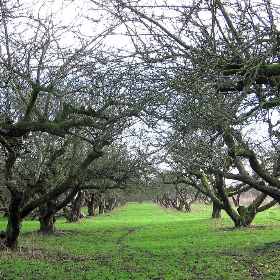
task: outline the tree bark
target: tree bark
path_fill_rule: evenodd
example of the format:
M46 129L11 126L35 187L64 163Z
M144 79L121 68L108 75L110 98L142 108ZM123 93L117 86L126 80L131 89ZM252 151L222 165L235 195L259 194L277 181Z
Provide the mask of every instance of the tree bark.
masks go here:
M94 207L94 202L93 201L89 201L91 202L87 204L88 210L88 215L91 216L95 216L96 214Z
M10 214L6 230L6 235L4 241L5 246L15 251L18 247L18 240L22 223L22 221L20 217L20 208L19 206L22 199L21 195L16 195L11 197L10 205L10 209L9 210Z
M186 201L185 202L184 207L186 212L191 212L191 204Z
M106 211L105 196L103 195L100 201L99 208L99 214L104 214Z
M93 193L90 197L90 199L86 197L85 196L85 201L88 208L88 214L89 216L93 216L95 215L94 206L94 195Z
M88 214L89 216L93 216L97 215L96 210L96 209L99 205L100 204L100 200L101 198L99 193L93 193L90 197L90 198L85 197L85 201L87 205L88 209Z
M238 228L242 227L246 227L249 226L252 221L253 220L246 219L246 216L244 216L238 215L231 205L227 194L224 186L223 177L219 175L217 175L216 178L216 186L218 193L219 196L223 202L224 206L223 208L230 217L234 223L236 228L237 226Z
M50 201L38 209L40 210L40 217L39 219L40 223L40 227L39 231L44 234L52 234L55 230L55 224L54 226L55 220L55 204L51 201Z
M107 200L107 205L106 209L109 211L112 211L113 210L115 206L117 201L115 197L112 197Z
M44 234L52 234L55 230L55 224L54 226L55 220L55 213L50 213L41 217L40 218L40 229L39 231Z
M217 203L216 204L214 200L212 210L212 217L213 219L217 219L221 218L221 209Z
M81 214L81 210L83 202L83 192L80 191L77 196L74 200L71 205L71 210L66 211L66 218L68 222L78 222L80 218Z

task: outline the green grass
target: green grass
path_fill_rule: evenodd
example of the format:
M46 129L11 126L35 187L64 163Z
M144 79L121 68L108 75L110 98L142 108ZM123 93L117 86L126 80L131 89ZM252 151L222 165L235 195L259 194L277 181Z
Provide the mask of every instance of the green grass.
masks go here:
M52 236L37 235L36 231L40 225L35 221L24 221L20 238L20 245L21 249L17 252L2 251L0 261L0 279L64 279L177 279L226 279L279 279L280 271L279 251L280 247L280 208L275 207L263 213L258 214L251 229L233 230L233 222L223 213L222 219L217 220L211 219L211 207L194 204L192 213L183 213L165 209L150 203L142 204L129 204L103 216L98 216L83 220L77 224L66 223L64 219L60 219L56 222L57 234ZM4 229L7 221L1 217L0 222L0 230Z

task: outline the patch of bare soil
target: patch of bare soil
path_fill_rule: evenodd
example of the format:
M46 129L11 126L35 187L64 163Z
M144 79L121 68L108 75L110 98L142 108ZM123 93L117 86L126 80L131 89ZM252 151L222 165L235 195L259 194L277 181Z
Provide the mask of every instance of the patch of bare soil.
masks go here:
M122 243L123 239L128 235L133 232L134 232L135 228L126 228L126 232L121 236L117 239L116 244L118 244Z

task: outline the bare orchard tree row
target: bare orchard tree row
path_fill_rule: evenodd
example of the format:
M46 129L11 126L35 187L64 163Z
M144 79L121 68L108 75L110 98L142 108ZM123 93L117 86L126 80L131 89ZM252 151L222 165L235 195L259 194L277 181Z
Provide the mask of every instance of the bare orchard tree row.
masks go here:
M155 189L155 194L153 197L153 202L157 203L166 208L172 208L178 211L191 212L192 204L197 203L211 204L211 199L200 191L195 188L189 184L185 184L184 182L179 181L175 174L169 173L161 174L160 177L154 182L153 186Z
M160 125L164 124L164 130L155 147L161 146L167 152L163 153L163 159L173 171L180 174L181 181L191 185L209 197L230 216L237 227L250 225L257 213L280 202L279 159L279 107L280 69L279 58L280 54L279 5L270 1L200 1L196 4L185 1L176 2L166 1L164 5L159 5L154 1L135 2L119 0L113 1L96 1L124 26L126 35L130 38L137 58L148 67L161 74L163 80L151 85L151 90L156 89L163 101L160 106L148 108L149 114L161 120ZM253 188L261 192L246 209L240 204L239 211L233 208L229 196L233 191L238 194L248 188ZM272 198L272 202L262 205L268 196Z
M4 186L10 193L9 215L4 242L5 246L16 250L22 221L33 210L42 207L41 225L47 230L52 229L53 214L69 203L83 187L87 170L106 154L105 149L114 143L122 141L122 137L135 122L149 101L146 97L142 78L145 69L130 57L119 57L117 49L105 44L106 38L113 34L119 24L105 21L102 14L96 13L93 20L85 13L82 1L61 1L59 5L49 1L33 1L0 1L0 22L1 28L0 47L0 128L1 162L3 162ZM116 176L111 178L117 185L121 184L122 179ZM63 17L66 11L71 12L72 16L68 18Z
M209 197L232 218L236 226L248 226L257 212L280 201L279 162L279 44L279 6L268 1L200 1L196 3L185 1L165 1L164 5L159 5L157 1L95 0L73 1L62 1L56 6L53 1L0 1L1 18L0 49L0 129L1 163L3 167L4 187L10 194L9 217L4 242L5 246L16 250L22 219L43 204L54 210L70 202L77 194L83 185L89 185L91 168L106 154L106 149L114 144L139 136L147 138L152 135L147 143L147 156L156 151L164 164L178 175L177 177ZM261 192L250 208L238 212L230 206L229 195L233 189L238 195L240 183L245 188L253 188ZM119 185L126 176L126 172L120 171L117 176L110 177L111 183ZM276 201L265 207L261 204L268 195ZM104 179L101 172L97 181ZM139 171L139 181L144 177ZM63 17L67 12L72 17Z

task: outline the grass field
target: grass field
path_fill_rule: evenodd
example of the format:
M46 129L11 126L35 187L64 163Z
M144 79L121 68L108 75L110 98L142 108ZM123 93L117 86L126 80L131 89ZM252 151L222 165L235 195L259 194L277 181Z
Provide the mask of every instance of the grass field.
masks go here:
M211 207L194 204L192 213L183 213L165 209L151 203L142 204L128 204L103 216L98 216L83 220L77 224L66 223L64 219L60 219L55 223L58 231L54 236L44 236L36 234L39 224L35 221L24 221L20 238L20 250L16 252L2 251L0 261L0 279L10 280L21 279L74 279L172 279L176 280L183 279L226 279L280 279L280 208L276 207L258 215L251 228L239 230L232 228L233 224L224 212L222 219L217 220L211 219ZM0 230L5 229L7 220L0 218Z

